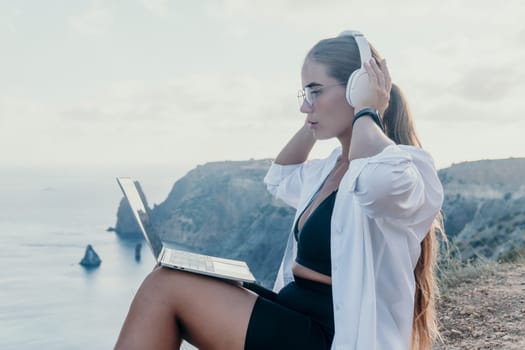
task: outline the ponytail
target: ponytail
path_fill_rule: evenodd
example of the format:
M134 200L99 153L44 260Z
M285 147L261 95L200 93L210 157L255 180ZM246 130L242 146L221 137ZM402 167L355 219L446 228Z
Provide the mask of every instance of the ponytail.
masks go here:
M386 135L397 144L410 145L421 147L420 141L416 134L408 104L406 103L406 99L400 88L396 85L392 83L389 105L384 114L383 119Z

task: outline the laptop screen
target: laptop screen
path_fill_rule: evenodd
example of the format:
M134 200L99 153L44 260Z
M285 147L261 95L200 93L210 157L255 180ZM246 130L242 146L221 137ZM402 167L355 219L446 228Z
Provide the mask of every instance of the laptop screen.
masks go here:
M147 210L137 188L136 183L130 178L120 177L122 178L116 178L130 206L134 216L156 259L158 257L162 248L162 243L150 220Z

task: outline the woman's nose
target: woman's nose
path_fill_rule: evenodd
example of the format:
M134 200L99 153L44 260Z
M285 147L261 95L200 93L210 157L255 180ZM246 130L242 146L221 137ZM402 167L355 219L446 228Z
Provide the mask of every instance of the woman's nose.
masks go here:
M310 105L306 99L304 99L303 102L300 107L300 112L304 113L308 113L312 112L313 108L314 107Z

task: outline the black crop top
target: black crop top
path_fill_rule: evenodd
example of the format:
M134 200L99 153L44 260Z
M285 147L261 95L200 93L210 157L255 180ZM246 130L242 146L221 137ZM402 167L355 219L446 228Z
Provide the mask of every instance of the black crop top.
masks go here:
M330 244L331 218L337 190L333 192L319 204L306 220L300 232L298 230L298 223L304 212L304 210L299 216L294 227L294 233L297 243L298 241L296 262L308 268L331 277L331 255Z

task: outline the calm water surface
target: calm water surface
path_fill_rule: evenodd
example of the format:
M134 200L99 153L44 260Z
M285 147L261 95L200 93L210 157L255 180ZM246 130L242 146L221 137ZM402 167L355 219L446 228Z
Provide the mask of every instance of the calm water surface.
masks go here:
M106 227L115 225L117 208L121 198L120 190L114 179L118 175L133 175L133 173L118 173L114 170L96 171L55 169L51 170L31 169L2 169L0 181L0 349L112 349L134 294L145 276L151 271L154 261L148 247L142 242L142 256L140 261L135 261L135 245L141 241L119 239L114 233L106 232ZM183 172L170 169L158 169L142 173L136 171L148 197L150 204L158 203L166 197L172 185ZM101 267L88 271L78 264L83 256L87 244L91 244L102 260Z

